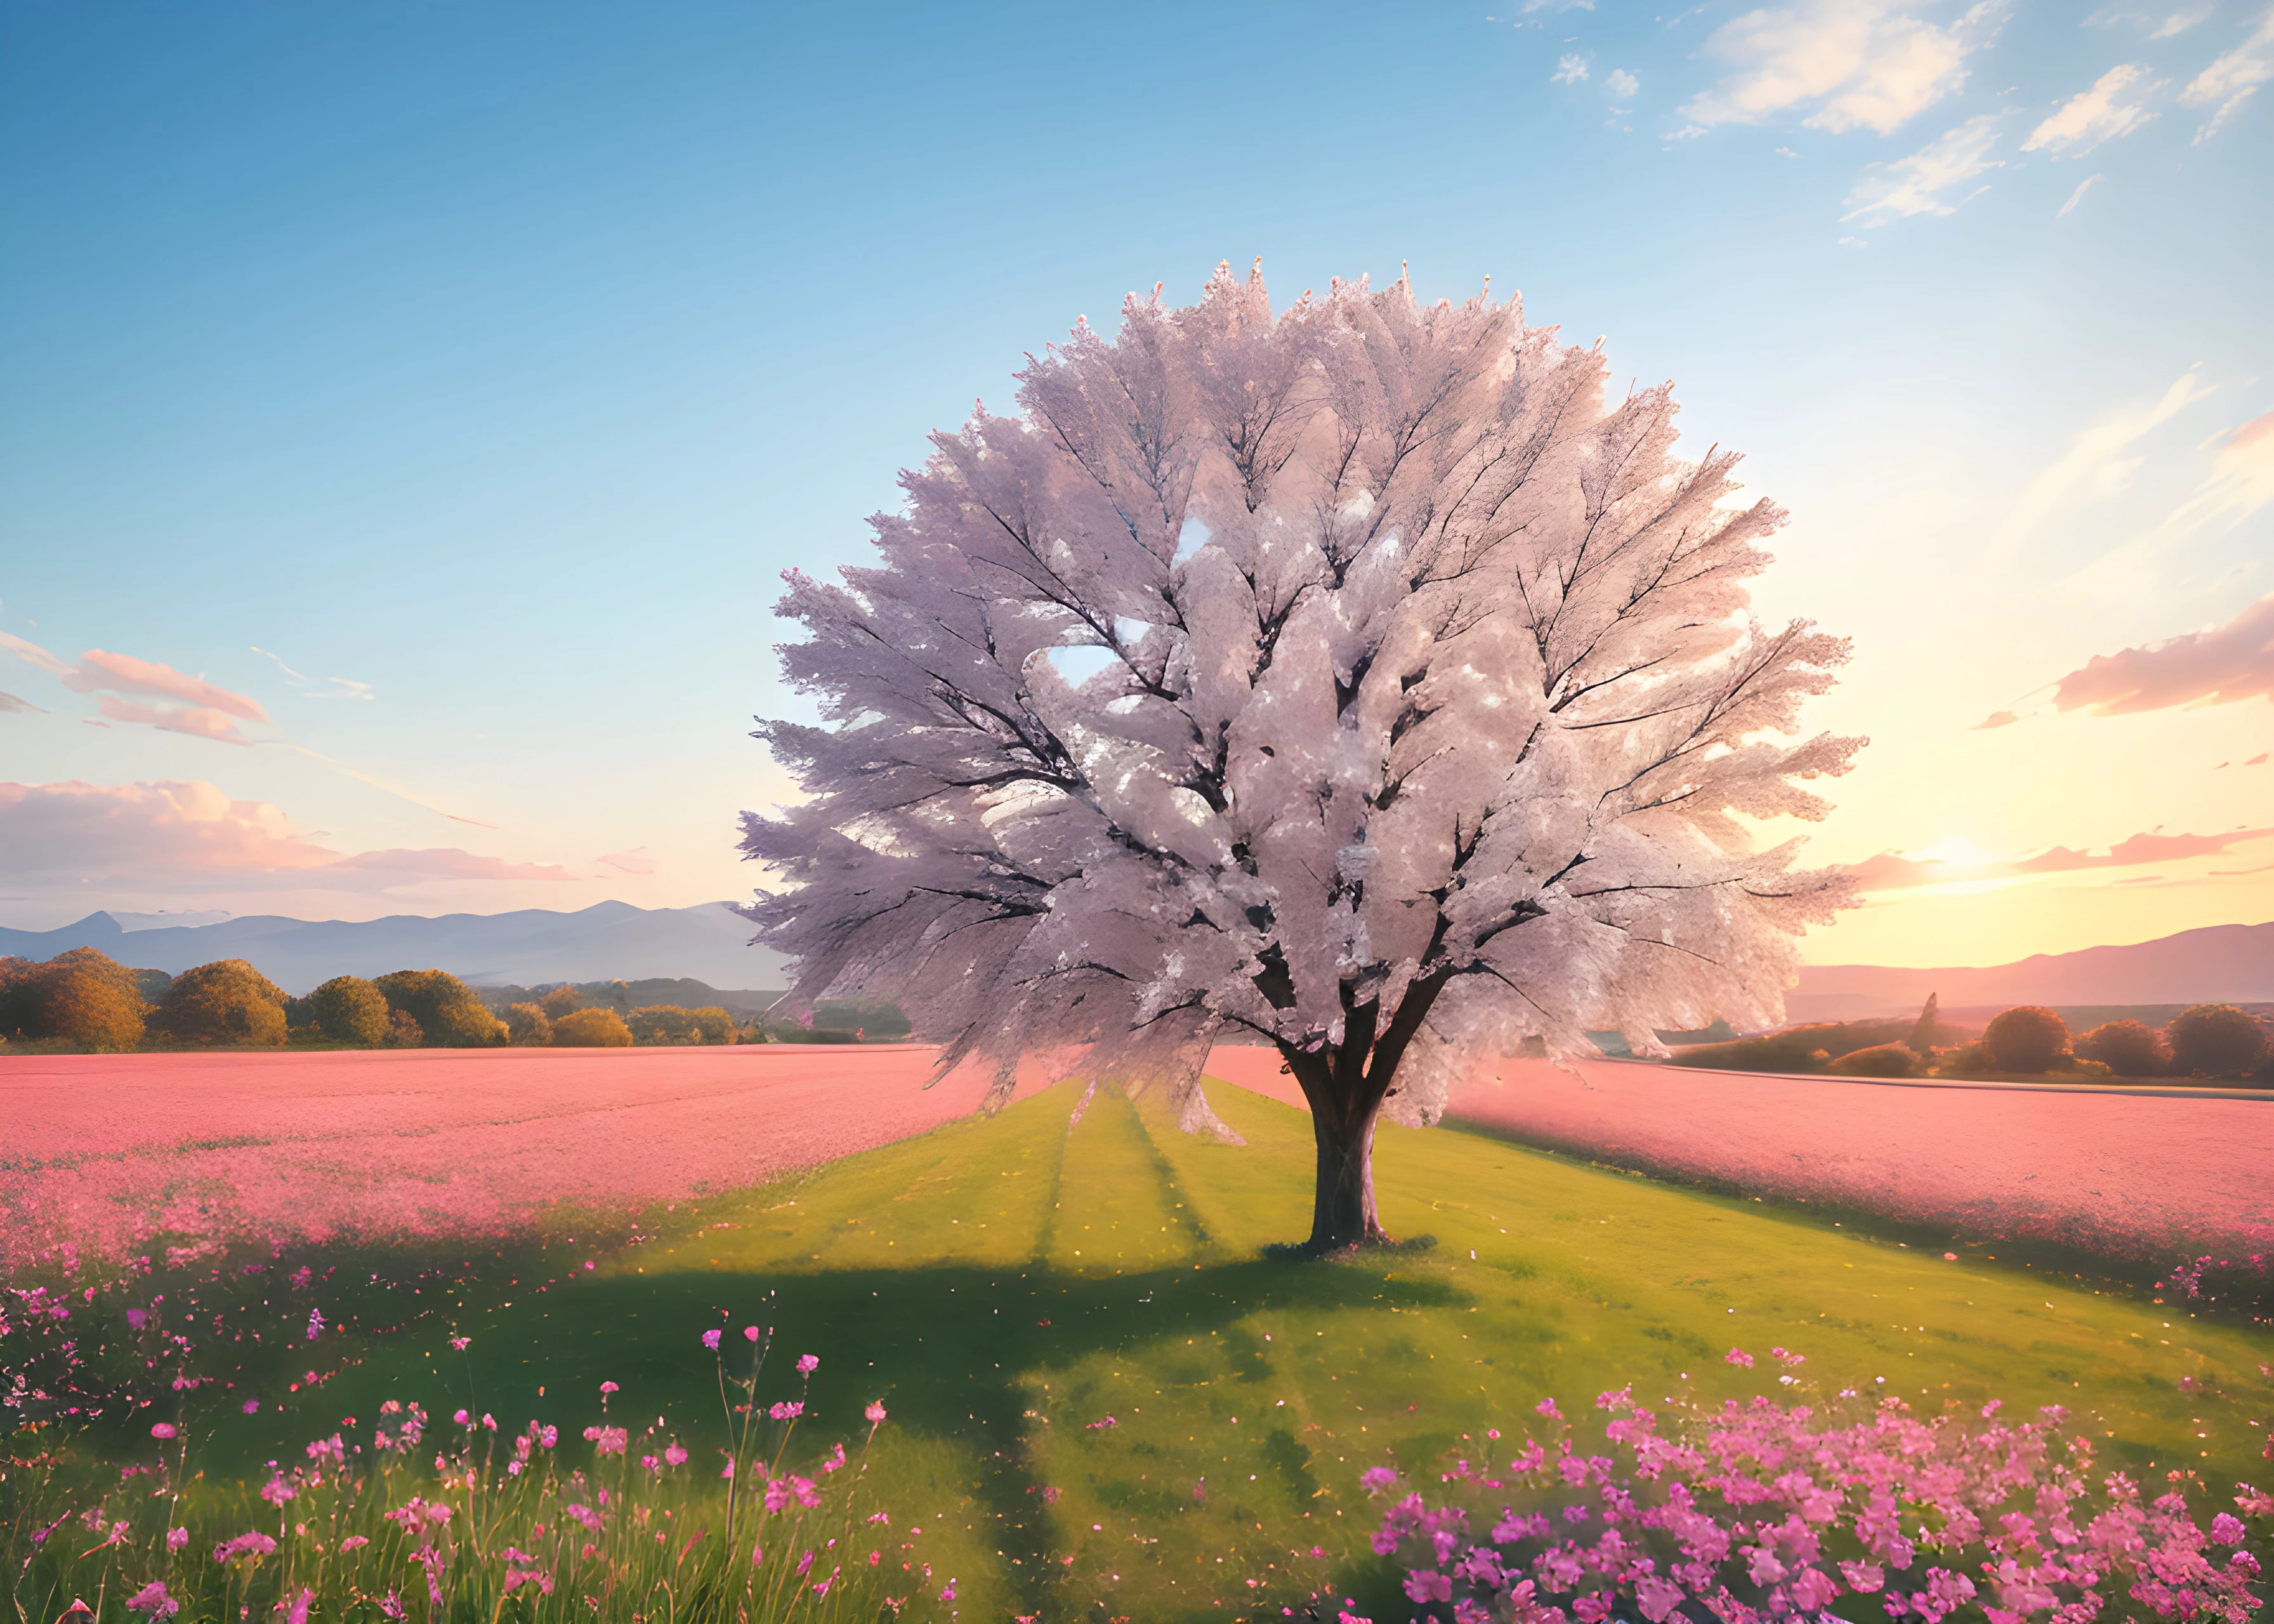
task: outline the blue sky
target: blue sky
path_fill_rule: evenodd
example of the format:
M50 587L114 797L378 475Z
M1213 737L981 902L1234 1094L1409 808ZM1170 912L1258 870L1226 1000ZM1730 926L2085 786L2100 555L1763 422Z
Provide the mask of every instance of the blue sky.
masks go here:
M53 925L99 906L364 915L628 900L657 906L740 893L733 815L785 793L748 719L795 710L774 675L778 573L854 560L898 470L1081 314L1105 322L1133 288L1188 302L1217 259L1261 259L1276 294L1409 264L1423 297L1521 289L1529 320L1606 342L1622 376L1677 381L1688 437L1743 448L1747 479L1795 512L1761 601L1856 637L1849 679L1811 719L1875 739L1814 847L1826 861L1909 854L1890 887L1810 948L1812 959L1974 963L2273 914L2274 797L2274 664L2255 630L2274 526L2269 181L2274 150L2274 11L2227 0L2142 6L1848 0L1679 7L1493 1L1473 5L798 10L705 5L0 5L0 923ZM2101 655L2140 665L2149 699L2054 707L2052 686ZM154 666L245 703L215 710Z

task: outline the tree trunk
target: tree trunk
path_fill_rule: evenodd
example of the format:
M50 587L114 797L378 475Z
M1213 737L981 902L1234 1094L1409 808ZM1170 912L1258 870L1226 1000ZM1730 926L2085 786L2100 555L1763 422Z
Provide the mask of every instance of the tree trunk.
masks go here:
M1348 1116L1337 1116L1313 1106L1316 1162L1314 1223L1306 1249L1316 1253L1352 1249L1389 1241L1378 1220L1371 1169L1371 1155L1381 1101L1377 1099Z
M1398 1063L1443 984L1440 975L1413 984L1387 1028L1376 1037L1377 1004L1359 1005L1345 1015L1344 1041L1338 1049L1307 1050L1283 1043L1280 1052L1310 1105L1317 1159L1313 1229L1304 1250L1319 1254L1389 1243L1377 1214L1371 1165L1375 1129L1383 1101L1391 1090Z

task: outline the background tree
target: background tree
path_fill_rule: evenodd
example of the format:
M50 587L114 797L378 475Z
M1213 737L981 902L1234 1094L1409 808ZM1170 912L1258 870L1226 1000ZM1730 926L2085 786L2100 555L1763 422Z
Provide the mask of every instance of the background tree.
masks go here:
M2135 1019L2119 1019L2094 1027L2076 1039L2074 1048L2079 1056L2105 1064L2116 1076L2142 1078L2164 1075L2170 1066L2170 1053L2160 1033Z
M2172 1069L2177 1075L2240 1079L2251 1073L2267 1050L2267 1040L2262 1026L2248 1013L2229 1004L2202 1004L2184 1011L2165 1028L2172 1056Z
M1984 1030L1982 1041L1994 1067L2000 1071L2025 1074L2040 1073L2054 1068L2070 1055L2069 1034L2065 1021L2053 1011L2039 1006L2017 1006L1995 1016Z
M1745 586L1782 514L1766 500L1731 509L1733 454L1678 462L1668 387L1606 398L1604 355L1524 327L1515 303L1418 305L1405 280L1382 292L1343 282L1275 316L1261 280L1219 271L1193 308L1131 298L1113 342L1087 327L1020 374L1019 417L979 413L901 479L906 509L871 520L882 560L831 586L793 572L781 608L811 632L783 660L826 725L765 724L760 733L809 797L775 818L745 814L743 849L789 883L748 908L764 939L798 965L793 999L892 996L954 1063L988 1056L1005 1098L1022 1050L1088 1043L1087 1069L1177 1099L1188 1127L1210 1123L1196 1079L1212 1040L1236 1026L1276 1043L1311 1106L1316 1149L1314 1248L1379 1239L1369 1155L1383 1101L1413 1121L1434 1120L1450 1081L1490 1049L1589 1055L1588 1028L1621 1030L1636 1054L1664 1054L1653 1028L1777 1024L1799 933L1845 898L1844 880L1791 872L1792 845L1757 852L1744 820L1820 816L1826 805L1796 781L1845 771L1856 741L1777 744L1847 651L1803 622L1767 630L1748 619Z
M392 1049L414 1049L423 1047L425 1041L424 1034L418 1020L406 1010L390 1007L386 1034L382 1041L382 1047Z
M625 1023L612 1009L584 1009L570 1012L553 1021L552 1045L565 1047L629 1047L634 1043L633 1034Z
M517 1003L509 1007L506 1016L509 1043L523 1046L541 1046L552 1042L553 1024L542 1005L533 1003Z
M408 1013L418 1025L425 1047L484 1047L505 1042L508 1026L486 1008L470 987L453 974L435 969L419 971L398 971L380 976L373 983L392 1008Z
M721 1005L698 1006L690 1011L697 1023L699 1041L704 1044L731 1045L735 1040L736 1026L734 1016Z
M307 1018L323 1037L331 1041L375 1048L384 1041L388 1026L389 1005L384 994L371 981L350 975L342 975L321 983L307 998Z
M812 1011L817 1026L862 1031L871 1041L907 1036L912 1030L910 1021L896 1004L887 999L857 999L850 1000L822 1000L816 1003Z
M0 1034L14 1039L57 1040L84 1049L113 1052L133 1049L143 1040L147 1006L140 990L142 973L120 966L96 949L79 946L41 963L11 959L0 961Z
M272 1046L282 1044L287 1035L284 992L244 959L229 959L194 967L175 979L158 1007L156 1025L177 1042L199 1046L234 1045Z
M543 995L540 1004L543 1011L550 1019L558 1020L562 1017L591 1006L591 1000L576 987L564 985L552 989Z

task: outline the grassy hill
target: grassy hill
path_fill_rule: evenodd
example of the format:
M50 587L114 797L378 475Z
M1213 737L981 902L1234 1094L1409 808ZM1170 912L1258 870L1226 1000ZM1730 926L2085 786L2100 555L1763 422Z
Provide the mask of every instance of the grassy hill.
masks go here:
M1376 1176L1392 1232L1435 1237L1432 1251L1349 1263L1279 1262L1261 1251L1306 1227L1313 1147L1300 1113L1226 1086L1210 1096L1245 1149L1175 1133L1103 1090L1069 1133L1075 1094L1063 1086L1005 1111L835 1164L811 1177L659 1215L666 1233L547 1294L462 1305L463 1354L433 1335L382 1342L288 1415L232 1420L207 1466L244 1471L390 1396L580 1426L598 1418L598 1384L619 1382L618 1414L662 1417L708 1460L722 1424L704 1328L770 1323L779 1330L760 1402L795 1394L792 1358L817 1353L810 1444L862 1432L861 1406L880 1396L892 1413L870 1458L884 1499L925 1529L926 1559L959 1577L969 1619L1274 1619L1322 1585L1382 1620L1410 1611L1364 1543L1374 1522L1357 1474L1386 1458L1415 1468L1492 1425L1520 1436L1543 1395L1581 1417L1597 1392L1632 1381L1644 1402L1776 1392L1773 1377L1724 1364L1729 1347L1796 1349L1825 1387L1884 1386L1926 1412L2000 1396L2013 1409L2062 1402L2102 1445L2106 1465L2196 1471L2214 1488L2254 1477L2274 1400L2274 1336L1984 1258L1951 1263L1787 1211L1670 1188L1459 1132L1383 1129Z

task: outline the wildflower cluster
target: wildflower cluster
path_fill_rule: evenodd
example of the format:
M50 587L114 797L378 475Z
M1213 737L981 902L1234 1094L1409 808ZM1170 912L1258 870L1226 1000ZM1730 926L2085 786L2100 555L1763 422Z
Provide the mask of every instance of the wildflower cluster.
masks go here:
M1678 1613L1735 1623L1826 1615L1844 1598L1871 1597L1898 1624L1935 1624L1962 1609L1977 1609L1994 1624L2083 1624L2104 1612L2241 1624L2261 1605L2244 1516L2274 1515L2274 1499L2240 1485L2233 1506L2199 1523L2175 1471L2166 1492L2153 1497L2125 1473L2097 1474L2090 1440L2061 1436L2059 1406L2016 1425L2004 1422L1994 1402L1975 1417L1917 1417L1900 1399L1865 1400L1847 1390L1824 1410L1760 1397L1713 1410L1681 1408L1667 1430L1624 1389L1599 1396L1608 1453L1583 1452L1567 1425L1495 1462L1503 1442L1489 1432L1482 1460L1457 1459L1442 1475L1444 1498L1434 1504L1383 1466L1364 1475L1368 1492L1391 1499L1373 1545L1405 1566L1404 1591L1429 1617L1471 1624L1600 1624L1615 1616L1662 1624ZM1540 1411L1561 1423L1551 1400Z
M58 1455L0 1473L0 1554L25 1616L70 1616L79 1598L117 1598L145 1624L187 1617L266 1617L274 1624L305 1624L307 1618L449 1619L575 1619L669 1612L763 1621L897 1614L917 1617L946 1595L921 1559L914 1527L902 1532L862 1488L866 1450L886 1418L881 1403L869 1404L860 1455L839 1441L809 1461L791 1453L793 1423L759 1433L746 1413L731 1431L726 1484L745 1483L739 1534L716 1482L693 1469L694 1453L664 1425L609 1421L614 1382L602 1384L600 1422L583 1428L581 1450L563 1427L533 1419L517 1432L466 1409L440 1423L417 1402L388 1400L372 1418L307 1442L298 1460L270 1462L243 1494L205 1486L189 1469L191 1422L158 1422L147 1428L155 1458L111 1460L102 1483Z

